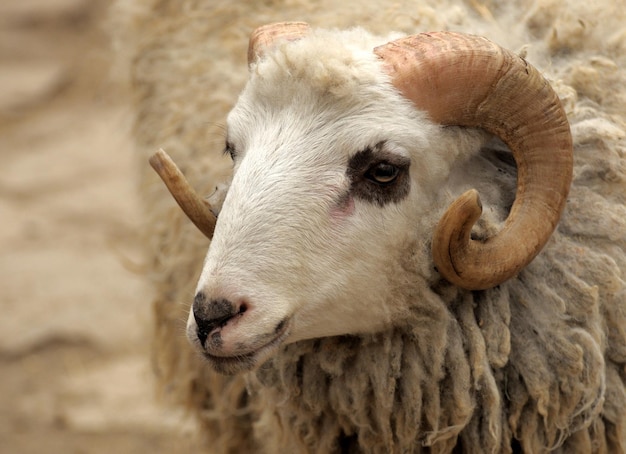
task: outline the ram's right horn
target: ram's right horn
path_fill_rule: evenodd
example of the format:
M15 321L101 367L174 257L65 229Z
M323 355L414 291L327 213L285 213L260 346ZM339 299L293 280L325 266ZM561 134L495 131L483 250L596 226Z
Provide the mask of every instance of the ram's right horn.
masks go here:
M165 151L161 149L152 155L149 161L151 165L161 178L176 201L187 216L205 236L212 240L216 222L216 217L213 212L209 203L194 191L180 170Z

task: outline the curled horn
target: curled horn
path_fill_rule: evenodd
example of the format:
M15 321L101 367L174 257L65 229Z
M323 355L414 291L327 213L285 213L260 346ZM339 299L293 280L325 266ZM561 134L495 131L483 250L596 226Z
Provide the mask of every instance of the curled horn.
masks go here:
M164 150L160 149L149 159L150 164L161 178L176 201L187 216L205 236L212 240L216 222L216 217L212 212L210 204L193 190L182 173L170 157Z
M299 39L310 31L310 26L304 22L281 22L279 23L274 23L262 26L256 29L250 36L248 51L248 65L252 64L264 53L266 49L270 47L279 40L293 41Z
M413 35L375 48L374 53L381 58L394 86L419 108L426 111L434 121L446 125L480 127L500 137L512 150L518 169L517 191L514 203L501 231L484 241L473 240L470 236L472 228L482 212L480 200L475 190L468 191L451 204L435 228L432 245L433 262L443 277L457 286L472 290L486 289L497 285L514 276L540 252L556 227L564 208L572 177L572 141L568 121L557 96L540 73L523 59L481 37L448 32Z

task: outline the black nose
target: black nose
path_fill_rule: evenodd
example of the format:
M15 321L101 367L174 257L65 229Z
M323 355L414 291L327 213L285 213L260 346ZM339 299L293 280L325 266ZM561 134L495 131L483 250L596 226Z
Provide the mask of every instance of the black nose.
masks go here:
M234 305L228 299L216 299L208 301L206 297L203 293L199 293L195 296L192 308L197 327L197 335L203 348L205 346L206 340L209 334L215 329L222 326L238 312Z

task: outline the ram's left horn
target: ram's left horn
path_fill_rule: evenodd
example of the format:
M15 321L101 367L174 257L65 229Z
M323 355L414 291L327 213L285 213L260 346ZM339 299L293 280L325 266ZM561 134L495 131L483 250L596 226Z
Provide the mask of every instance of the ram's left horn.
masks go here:
M210 239L212 239L216 222L216 217L211 210L211 205L192 188L180 170L170 157L164 150L160 149L149 159L150 164L161 178L176 201L183 211L202 233Z
M498 136L510 147L518 167L518 179L515 201L501 231L484 241L471 239L471 228L482 212L477 192L467 192L451 205L434 231L432 249L434 263L442 276L455 285L470 290L480 290L493 287L516 275L541 251L555 229L563 212L572 178L573 158L572 138L566 114L555 92L539 72L522 58L481 37L450 32L433 32L405 37L376 48L373 52L381 58L394 86L420 109L426 111L435 122L447 125L480 127Z

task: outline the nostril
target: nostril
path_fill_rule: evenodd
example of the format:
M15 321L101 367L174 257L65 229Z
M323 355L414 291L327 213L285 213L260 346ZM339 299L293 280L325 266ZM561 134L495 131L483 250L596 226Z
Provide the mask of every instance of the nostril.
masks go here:
M202 346L204 347L209 334L217 328L223 326L232 318L236 315L248 309L243 303L237 310L236 306L226 299L215 299L209 301L203 293L198 293L194 299L192 310L197 327L197 336Z
M200 343L204 348L205 346L206 340L210 331L207 330L203 328L198 325L196 334Z
M198 312L194 306L193 313L196 324L196 334L202 346L204 347L207 338L210 331L210 327L202 316Z

